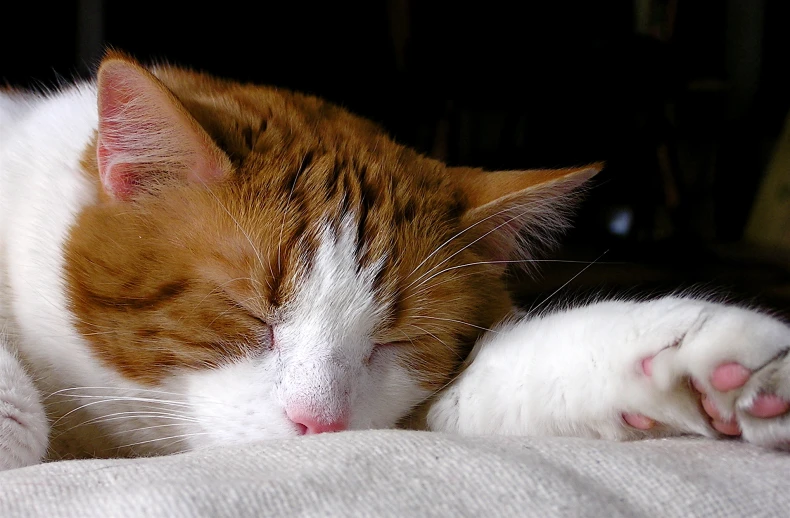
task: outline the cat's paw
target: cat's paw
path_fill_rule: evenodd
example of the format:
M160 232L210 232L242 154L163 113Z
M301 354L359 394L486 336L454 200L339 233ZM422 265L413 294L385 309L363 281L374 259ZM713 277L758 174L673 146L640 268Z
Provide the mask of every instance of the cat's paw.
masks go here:
M42 435L39 431L45 428L30 424L30 416L16 408L5 402L0 402L0 471L33 465L40 462L46 453L47 447L46 433Z
M728 363L721 365L714 370L709 380L709 384L715 391L709 392L705 384L695 379L692 383L701 394L702 407L711 419L711 425L720 433L731 436L741 435L746 441L765 446L790 450L790 368L790 360L786 350L782 355L770 361L763 367L755 371L736 363ZM715 401L720 398L720 394L735 391L741 392L733 407L720 407Z
M721 434L729 436L740 436L750 443L773 448L790 449L790 353L790 327L769 316L739 308L715 305L702 312L696 324L674 345L663 350L653 357L644 358L641 363L646 375L665 388L677 383L684 378L691 380L691 389L699 393L701 410L706 414L712 428Z
M6 470L40 463L46 453L48 444L48 425L44 409L35 387L12 355L0 347L0 470Z

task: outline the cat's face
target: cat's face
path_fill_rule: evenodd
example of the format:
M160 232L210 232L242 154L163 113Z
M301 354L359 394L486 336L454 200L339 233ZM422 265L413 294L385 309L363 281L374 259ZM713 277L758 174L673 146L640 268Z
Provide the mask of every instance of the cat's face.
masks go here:
M190 438L178 447L245 441L335 430L390 427L454 377L479 334L505 316L511 303L501 278L505 262L524 250L517 236L532 225L533 238L544 239L546 229L562 224L557 212L560 197L596 171L596 167L577 170L493 173L449 168L392 142L374 125L320 100L277 90L236 84L172 68L156 70L159 80L127 58L113 54L104 61L99 76L99 134L85 154L84 167L95 178L100 200L82 212L66 245L67 290L76 325L97 359L126 384L173 395L183 404L181 434Z

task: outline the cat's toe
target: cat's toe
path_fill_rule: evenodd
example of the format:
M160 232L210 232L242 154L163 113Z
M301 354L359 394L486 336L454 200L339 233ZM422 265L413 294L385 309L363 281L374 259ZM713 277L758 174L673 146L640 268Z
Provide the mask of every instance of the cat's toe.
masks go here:
M751 370L736 362L730 362L718 366L711 375L710 379L710 383L713 388L721 392L725 392L739 388L746 384L752 374Z
M649 430L655 427L656 421L646 416L641 414L627 413L623 413L622 418L625 423L634 428L640 430Z
M741 431L736 418L728 418L723 416L716 405L711 398L703 394L701 400L702 407L710 419L711 420L710 424L715 430L724 435L731 436L739 436Z
M36 428L28 425L26 416L21 418L15 415L9 415L5 404L0 401L0 471L33 465L39 463L45 454L47 447L46 435Z
M786 413L790 410L790 402L774 394L760 394L755 399L751 406L746 411L752 416L760 418L772 418L780 416Z
M0 346L0 471L39 463L46 452L48 444L48 425L44 408L30 379L17 363L16 358Z
M768 447L786 449L790 446L790 359L785 351L755 371L741 389L735 405L735 410L745 441Z
M714 420L710 423L714 429L720 433L726 436L734 437L741 436L742 432L739 425L737 421L733 420L726 421L720 420Z

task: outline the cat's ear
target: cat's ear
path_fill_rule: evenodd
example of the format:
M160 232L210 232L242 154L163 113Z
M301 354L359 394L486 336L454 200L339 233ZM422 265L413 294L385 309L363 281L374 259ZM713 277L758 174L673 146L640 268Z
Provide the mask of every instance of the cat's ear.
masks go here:
M458 184L468 204L468 208L461 218L461 227L481 253L492 260L505 260L530 256L533 248L552 244L557 234L567 226L574 204L575 195L583 184L603 168L603 163L596 163L584 167L557 169L489 172L473 169L459 169L455 171Z
M230 161L174 95L152 74L130 58L118 53L109 53L101 63L97 77L99 121L97 143L98 167L103 188L113 198L125 200L142 191L150 191L155 187L173 179L207 183L223 178L231 169Z

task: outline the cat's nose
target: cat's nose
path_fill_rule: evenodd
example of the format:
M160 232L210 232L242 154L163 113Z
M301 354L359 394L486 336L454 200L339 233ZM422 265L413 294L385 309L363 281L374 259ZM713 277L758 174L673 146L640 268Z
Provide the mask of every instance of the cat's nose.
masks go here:
M295 423L300 434L304 435L343 431L348 428L348 421L344 418L325 420L319 419L304 412L297 410L286 410L286 414L291 421Z

